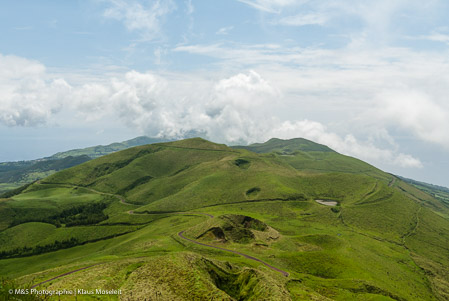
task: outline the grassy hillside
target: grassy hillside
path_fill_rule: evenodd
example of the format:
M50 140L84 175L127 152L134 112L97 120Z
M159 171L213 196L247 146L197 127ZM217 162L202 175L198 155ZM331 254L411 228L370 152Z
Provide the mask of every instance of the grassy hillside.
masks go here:
M114 143L104 146L101 145L97 146L60 152L49 157L34 160L11 162L0 162L0 194L10 191L32 182L46 177L56 172L85 162L91 159L106 155L117 151L141 145L169 141L165 139L153 138L143 136L118 143Z
M398 177L402 180L407 183L412 185L417 188L421 190L435 198L442 201L443 202L448 206L449 206L449 188L431 184L426 183L402 177Z
M81 268L75 273L59 277L39 286L51 289L74 287L122 289L123 295L110 298L137 300L144 296L162 299L273 300L445 300L449 298L449 210L443 202L395 177L359 160L339 154L326 147L303 139L283 140L276 139L244 149L215 144L199 138L140 146L113 153L59 172L31 185L18 194L0 201L0 269L2 275L13 278L17 285L35 284ZM275 269L288 272L287 278ZM106 298L95 294L86 298ZM319 204L316 200L334 201Z
M315 173L331 172L365 174L381 179L386 180L391 179L391 176L368 164L360 160L339 154L328 147L302 138L298 138L287 140L283 140L274 138L264 143L258 143L247 146L233 146L234 149L246 149L258 153L270 154L287 163L294 168L304 172Z
M52 174L56 172L85 162L91 159L91 158L85 155L79 156L69 156L61 159L49 160L44 159L40 160L15 162L8 162L0 163L0 194L27 184Z
M118 142L107 145L100 145L81 149L77 149L56 153L47 159L56 159L65 158L71 156L80 156L85 155L91 158L97 158L114 152L133 147L147 144L151 144L155 143L166 142L170 140L159 138L152 138L144 136L140 136L129 140L118 143Z

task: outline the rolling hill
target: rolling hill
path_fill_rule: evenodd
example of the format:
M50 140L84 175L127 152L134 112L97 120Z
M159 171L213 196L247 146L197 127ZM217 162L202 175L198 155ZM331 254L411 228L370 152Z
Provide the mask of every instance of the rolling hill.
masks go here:
M112 153L56 173L26 188L18 194L0 200L0 269L2 276L8 276L10 280L4 280L3 287L36 287L50 289L82 288L93 291L97 288L122 290L122 294L111 298L137 300L149 298L164 300L323 300L447 300L449 295L449 208L447 204L407 183L360 160L339 154L327 147L304 139L281 140L273 139L265 143L233 148L196 138L178 141L139 146ZM107 298L95 293L85 298ZM0 294L7 296L8 292L0 289Z
M11 162L0 162L0 194L4 193L48 176L56 172L85 162L92 159L131 147L148 144L169 141L165 139L153 138L143 136L118 143L113 143L105 146L101 145L80 149L76 149L57 153L51 156L34 160Z

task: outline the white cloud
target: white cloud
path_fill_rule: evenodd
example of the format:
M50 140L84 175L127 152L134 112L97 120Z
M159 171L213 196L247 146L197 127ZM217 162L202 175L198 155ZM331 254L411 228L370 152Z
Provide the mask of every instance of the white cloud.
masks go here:
M70 87L62 78L46 79L45 68L41 63L13 56L4 56L0 54L0 122L8 126L34 126L44 124L49 117L59 111L62 105L61 98L70 91Z
M438 42L449 44L449 35L447 34L436 32L434 32L429 35L425 36L421 36L417 38L419 39L423 39Z
M218 35L228 35L230 31L234 29L234 26L229 26L227 27L223 27L219 29L216 33Z
M69 112L72 119L60 122L97 122L103 120L115 120L148 135L181 138L192 133L198 133L216 142L233 143L248 143L265 141L272 137L287 138L302 137L328 145L341 153L351 155L374 163L381 162L404 167L422 167L422 162L410 155L401 153L388 133L381 131L376 139L386 142L389 147L379 147L377 141L368 137L361 141L352 133L343 134L329 130L322 122L306 120L300 117L301 105L290 106L293 119L275 113L278 107L284 105L292 91L296 94L295 99L300 100L304 91L332 93L347 95L340 90L345 82L352 79L351 89L362 89L357 80L364 82L366 77L374 81L367 89L384 85L384 81L377 81L371 74L357 73L352 74L338 73L333 69L324 72L299 74L288 73L288 69L283 69L286 73L278 80L275 73L266 72L273 80L268 80L256 71L243 72L221 79L212 80L193 74L167 74L163 76L150 72L144 73L133 71L110 78L101 78L81 84L70 85L64 80L47 73L43 64L19 58L0 56L0 73L1 99L0 122L9 126L31 126L42 125L55 120L58 112L63 108ZM424 96L414 95L399 98L397 94L376 94L383 113L380 119L411 129L420 137L436 143L449 140L444 130L449 127L446 113L440 113L446 109L434 104ZM315 98L320 99L327 95L318 93ZM374 109L376 114L380 115L380 110ZM273 50L277 47L265 47Z
M449 112L448 108L433 101L431 96L424 93L411 90L403 90L401 91L393 91L385 92L379 95L379 104L378 113L384 118L391 122L411 131L422 140L434 143L439 144L449 149Z
M161 37L161 19L166 15L173 11L176 7L175 3L171 0L157 0L149 2L148 5L142 4L137 1L109 0L110 6L104 13L104 17L122 21L128 30L133 31L138 31L145 40L152 40Z
M293 5L301 4L308 1L309 0L236 0L238 1L246 4L256 9L267 12L273 13L277 13L281 8L286 7Z
M413 156L401 153L395 158L393 163L398 166L407 168L410 167L414 167L421 168L424 166L423 165L419 159L413 157Z
M186 11L187 15L190 15L194 13L195 9L192 3L192 0L187 0L189 1L185 1L186 5Z
M303 0L237 0L265 13L270 13L260 21L266 25L284 25L293 26L316 25L329 25L333 33L358 43L374 45L386 44L390 41L394 40L414 28L414 22L435 19L440 15L440 11L447 9L443 1L439 0L422 1L418 0L386 0L370 1L348 0L321 0L317 1ZM436 35L432 38L440 39L445 37ZM423 25L430 26L430 22ZM412 34L417 33L414 29Z
M294 26L317 25L323 25L327 22L327 17L325 15L321 14L313 13L309 13L311 14L300 14L283 17L277 23L281 25Z
M343 49L330 50L301 48L278 48L265 45L228 48L220 45L185 45L174 50L206 55L217 59L219 64L230 66L256 66L287 95L291 95L290 99L286 99L282 102L294 105L299 102L311 108L315 105L322 115L329 115L330 110L338 110L341 119L346 113L360 124L369 124L373 127L384 128L401 128L414 134L422 140L431 142L447 147L449 143L449 106L447 102L447 88L449 84L449 63L445 54L418 52L403 48L386 47L375 49L354 46Z

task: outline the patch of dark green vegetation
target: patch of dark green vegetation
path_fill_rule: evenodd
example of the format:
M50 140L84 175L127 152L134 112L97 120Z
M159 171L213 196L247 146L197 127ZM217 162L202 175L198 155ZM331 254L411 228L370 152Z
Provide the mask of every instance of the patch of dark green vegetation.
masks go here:
M34 182L27 184L24 185L20 187L6 192L2 194L0 194L0 198L10 198L23 192L24 191L35 182L34 180Z
M31 222L41 222L53 224L51 217L58 214L57 210L53 208L52 209L48 208L5 208L10 212L9 216L11 217L11 221L7 228L16 226L20 224Z
M109 235L94 239L80 239L73 237L62 241L56 240L51 243L43 245L38 245L31 247L27 247L27 246L10 250L0 251L0 259L14 258L21 257L25 257L42 254L59 250L71 248L76 246L83 245L88 243L92 243L117 237L136 231L139 227L135 229L131 229L122 232Z
M234 163L235 165L243 169L248 169L250 165L250 161L249 161L245 159L239 158L234 161Z
M66 209L59 213L48 216L51 211L47 210L40 210L46 213L44 214L36 214L36 210L29 211L31 210L14 209L17 213L13 221L10 226L11 227L24 223L31 222L42 222L52 224L60 228L63 224L67 227L86 225L93 225L105 220L108 219L108 215L104 214L103 210L107 208L107 204L103 202L98 203L93 203L81 205Z
M150 176L145 176L136 180L129 185L117 191L117 194L122 195L129 191L130 191L139 186L148 183L154 177Z
M330 208L331 211L335 213L339 213L341 210L342 209L338 206Z
M108 215L104 214L103 210L107 208L107 204L102 202L98 203L95 203L77 206L69 209L64 210L58 215L51 217L50 221L57 226L64 224L68 227L83 225L92 225L108 219Z
M268 226L263 222L254 218L248 216L242 215L238 215L232 214L234 215L224 215L219 217L224 220L228 220L230 223L247 229L251 229L259 231L264 231L266 230Z
M191 165L187 165L178 170L173 173L172 176L174 176L180 173L182 173L182 172L187 170L192 167Z
M61 249L65 249L73 247L80 244L80 241L73 237L67 240L59 241L57 240L50 244L42 245L44 246L38 245L34 247L28 247L16 248L12 250L6 251L0 251L0 258L2 259L18 257L24 257L28 256L37 255L44 253L55 251Z
M258 187L255 187L251 188L246 191L246 195L249 196L253 196L258 194L261 190L262 189Z
M210 235L211 235L221 241L224 242L226 241L226 237L224 232L222 228L218 227L212 227L197 237L197 239Z

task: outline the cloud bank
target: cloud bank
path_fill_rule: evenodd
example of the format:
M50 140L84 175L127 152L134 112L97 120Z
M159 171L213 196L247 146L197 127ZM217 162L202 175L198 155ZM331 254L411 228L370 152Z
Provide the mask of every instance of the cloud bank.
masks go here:
M381 148L368 139L360 140L350 133L342 134L328 129L326 125L317 121L302 119L286 119L274 113L278 105L284 102L286 96L284 90L255 71L251 70L215 80L208 79L197 75L186 77L178 75L163 75L147 72L128 71L124 74L83 84L71 85L65 80L49 74L41 63L17 57L0 56L0 100L1 104L0 123L7 126L42 126L56 120L61 110L69 111L72 120L66 122L94 122L100 120L117 120L123 124L150 136L177 138L200 135L213 141L234 144L241 144L265 141L273 137L287 138L303 137L329 146L339 152L373 162L384 162L403 167L421 167L422 163L416 158L398 151L397 147ZM385 108L382 118L388 122L394 119L402 126L412 128L417 135L436 143L442 139L446 141L447 134L442 130L435 130L437 123L447 124L447 117L437 105L432 106L424 96L414 95L400 98L395 94L381 96ZM398 118L399 113L412 102L408 117Z

